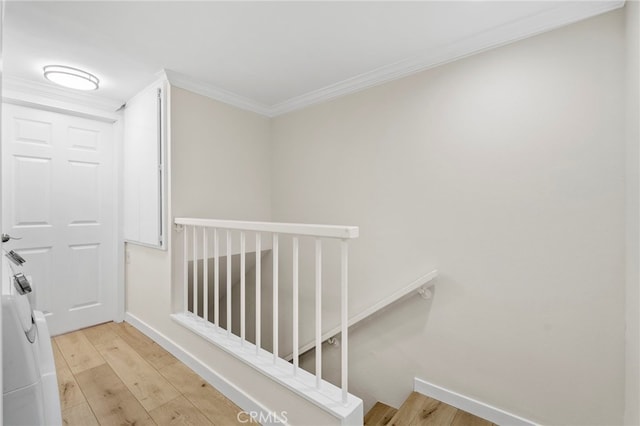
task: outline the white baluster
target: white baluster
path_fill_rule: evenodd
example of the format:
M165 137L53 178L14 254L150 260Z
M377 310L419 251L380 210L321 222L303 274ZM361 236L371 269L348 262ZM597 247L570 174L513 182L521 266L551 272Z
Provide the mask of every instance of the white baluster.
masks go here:
M293 241L293 314L293 372L294 376L297 375L297 370L299 366L299 311L299 240L297 236L293 236Z
M219 328L219 312L220 310L219 295L219 240L218 229L214 227L214 322L217 329Z
M256 335L255 333L256 339L255 343L256 347L256 354L258 356L261 345L261 235L259 231L256 234L256 303Z
M195 225L193 228L193 295L193 311L194 315L198 316L198 279L197 275L198 267L197 263L198 263L197 237L197 228Z
M341 240L341 305L341 335L342 339L341 346L341 377L342 399L343 403L347 404L348 392L348 243L346 239Z
M208 247L207 228L203 226L203 315L204 319L208 322L208 266Z
M226 293L227 301L227 324L227 336L231 336L232 322L231 324L232 318L231 311L232 307L232 303L231 272L232 267L231 258L232 254L231 249L232 242L231 235L231 231L227 229L226 233L227 255L227 278L226 282L227 284L227 295Z
M183 236L183 250L184 248L183 257L183 278L184 286L183 291L183 295L184 313L188 312L188 290L189 286L188 277L188 226L184 225L183 228L184 235Z
M273 253L273 359L275 365L278 357L278 286L278 234L274 232L273 237L273 245L272 249Z
M245 322L246 318L245 311L246 306L245 305L245 271L246 267L245 262L245 232L240 232L240 253L241 261L240 272L241 276L240 291L241 291L240 298L240 308L241 312L240 316L241 330L240 332L241 336L241 346L244 346L245 336Z
M316 237L315 244L315 318L316 327L315 334L315 363L316 387L320 390L322 379L322 244L320 239Z

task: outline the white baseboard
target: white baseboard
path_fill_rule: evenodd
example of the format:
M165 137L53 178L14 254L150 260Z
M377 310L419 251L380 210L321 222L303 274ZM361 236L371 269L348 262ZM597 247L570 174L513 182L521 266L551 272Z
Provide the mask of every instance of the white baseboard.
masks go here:
M243 410L248 413L258 413L261 425L280 426L287 424L286 420L275 416L276 413L268 409L204 364L183 348L161 333L135 316L127 312L125 315L125 321L153 340L190 368L225 396L231 400ZM248 415L240 419L240 421L247 420Z
M414 391L435 399L492 422L501 426L537 426L536 423L474 399L460 394L425 381L416 377L414 380Z

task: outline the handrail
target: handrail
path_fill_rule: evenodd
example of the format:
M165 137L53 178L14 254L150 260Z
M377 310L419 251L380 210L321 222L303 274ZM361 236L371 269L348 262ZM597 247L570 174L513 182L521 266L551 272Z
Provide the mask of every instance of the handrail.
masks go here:
M353 239L359 237L359 228L355 226L322 225L316 224L285 223L269 222L221 220L194 218L175 218L174 222L178 225L198 226L203 227L250 231L279 233L280 234L289 234L318 237L348 239Z
M388 306L403 298L412 292L416 291L424 297L428 298L427 290L423 288L438 276L438 270L433 270L417 279L408 285L398 290L382 300L354 316L348 322L349 328ZM324 342L334 337L341 332L341 326L336 326L322 335L321 341ZM316 342L312 341L300 347L299 353L301 356L316 346ZM293 354L290 354L284 358L291 361Z

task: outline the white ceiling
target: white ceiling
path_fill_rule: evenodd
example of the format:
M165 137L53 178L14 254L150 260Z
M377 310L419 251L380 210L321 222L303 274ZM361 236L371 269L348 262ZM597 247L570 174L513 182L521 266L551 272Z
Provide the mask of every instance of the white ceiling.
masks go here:
M602 1L478 1L366 2L187 2L147 1L140 2L84 1L7 2L4 32L4 76L48 84L42 77L42 67L47 64L65 64L90 71L101 79L101 87L95 95L122 103L152 81L159 71L166 69L173 83L267 115L273 115L406 75L478 51L506 43L620 7L625 3L620 0Z

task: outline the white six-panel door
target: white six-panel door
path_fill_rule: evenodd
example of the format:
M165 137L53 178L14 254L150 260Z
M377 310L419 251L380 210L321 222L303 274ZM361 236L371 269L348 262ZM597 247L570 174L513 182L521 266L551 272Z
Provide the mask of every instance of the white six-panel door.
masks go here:
M14 249L25 258L24 273L31 276L35 308L45 312L52 334L58 334L114 319L116 302L116 186L114 159L115 148L112 124L52 112L5 104L3 108L3 232L22 239L3 244L6 250Z

